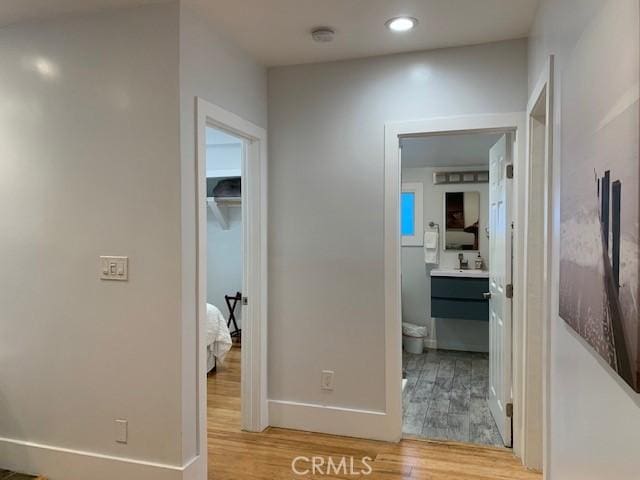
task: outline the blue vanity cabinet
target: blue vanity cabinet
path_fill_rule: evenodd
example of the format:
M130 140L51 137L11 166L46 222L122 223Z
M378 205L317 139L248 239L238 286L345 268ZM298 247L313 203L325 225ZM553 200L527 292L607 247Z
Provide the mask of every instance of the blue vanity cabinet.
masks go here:
M489 291L489 278L454 277L440 276L431 276L431 316L435 318L444 318L489 321L489 301L485 299L483 294Z

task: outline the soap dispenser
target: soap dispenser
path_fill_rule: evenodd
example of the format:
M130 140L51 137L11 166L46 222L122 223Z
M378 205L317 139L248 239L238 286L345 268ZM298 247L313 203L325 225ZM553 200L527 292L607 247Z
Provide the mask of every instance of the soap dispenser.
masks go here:
M484 265L484 261L479 251L475 260L475 269L480 270L482 270Z

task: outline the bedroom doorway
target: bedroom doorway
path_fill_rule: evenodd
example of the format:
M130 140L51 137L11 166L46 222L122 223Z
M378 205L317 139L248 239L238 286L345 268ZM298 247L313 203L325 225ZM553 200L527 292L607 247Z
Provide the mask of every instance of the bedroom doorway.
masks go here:
M208 436L234 431L260 432L268 426L266 390L266 320L267 257L266 206L266 131L236 115L202 99L197 98L197 314L198 444L197 469L206 474L208 453L207 442Z
M206 270L207 282L206 329L207 363L207 408L208 424L215 423L224 418L227 423L241 427L241 402L240 385L242 365L241 359L244 276L243 226L245 214L242 203L242 172L246 150L246 141L242 138L215 127L207 125L205 129L207 225L206 229L207 259Z

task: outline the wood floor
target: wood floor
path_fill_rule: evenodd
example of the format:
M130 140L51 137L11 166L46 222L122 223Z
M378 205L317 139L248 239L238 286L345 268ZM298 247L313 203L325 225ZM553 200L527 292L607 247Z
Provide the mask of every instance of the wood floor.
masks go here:
M219 367L218 372L208 378L208 400L209 478L217 480L290 480L298 478L337 479L363 478L387 480L405 479L410 480L541 480L541 475L526 470L508 450L453 443L417 440L404 440L396 444L271 428L260 434L241 432L240 427L240 348L233 348L227 358L223 367ZM298 456L322 458L326 465L330 458L338 467L343 456L347 457L347 467L354 457L354 472L366 471L366 465L360 460L364 457L371 458L372 473L368 475L352 475L340 467L337 474L295 475L291 468L292 461ZM300 460L296 465L300 471L311 469L311 464ZM326 466L321 466L320 470L326 474Z

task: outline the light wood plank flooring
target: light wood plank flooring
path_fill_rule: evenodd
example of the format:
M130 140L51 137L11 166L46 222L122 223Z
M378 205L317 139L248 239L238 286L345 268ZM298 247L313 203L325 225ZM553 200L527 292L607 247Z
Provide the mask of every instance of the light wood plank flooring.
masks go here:
M541 475L526 470L508 450L443 442L416 440L404 440L396 444L271 428L262 433L256 434L240 431L240 348L233 348L227 358L224 367L220 367L217 373L208 378L208 400L209 478L217 480L291 480L295 478L314 478L335 479L364 478L386 480L541 480ZM332 458L336 464L344 456L360 459L366 456L372 458L373 473L367 476L341 475L320 475L296 476L291 470L291 461L298 456ZM356 469L363 465L356 462Z

